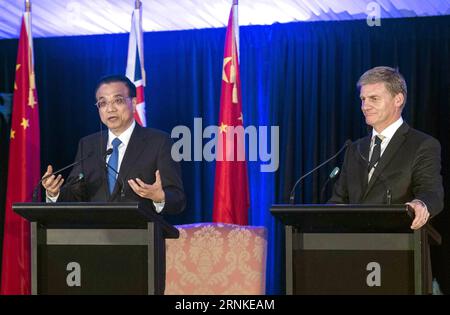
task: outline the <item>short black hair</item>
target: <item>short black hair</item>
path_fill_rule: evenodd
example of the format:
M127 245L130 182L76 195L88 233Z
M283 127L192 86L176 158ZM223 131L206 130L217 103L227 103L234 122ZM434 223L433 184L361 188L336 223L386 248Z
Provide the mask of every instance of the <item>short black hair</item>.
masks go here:
M136 87L132 81L127 77L124 75L120 75L114 74L116 75L110 75L102 77L98 82L95 89L95 94L96 94L101 85L106 84L117 82L121 82L125 84L128 87L129 97L136 97Z

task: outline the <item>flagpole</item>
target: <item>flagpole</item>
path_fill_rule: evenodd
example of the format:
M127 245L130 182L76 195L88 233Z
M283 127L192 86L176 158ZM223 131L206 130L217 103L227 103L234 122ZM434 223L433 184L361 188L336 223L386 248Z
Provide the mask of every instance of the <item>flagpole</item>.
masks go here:
M32 37L31 32L31 0L25 0L25 14L24 12L25 23L27 31L29 50L28 58L30 82L30 89L31 87L30 93L32 93L31 89L35 89L34 66L33 45Z
M238 58L237 57L238 62L240 61L239 36L239 30L238 11L238 0L233 0L233 6L232 4L233 10L233 30Z
M140 0L136 0L135 3L135 9L140 9L140 8L142 4Z

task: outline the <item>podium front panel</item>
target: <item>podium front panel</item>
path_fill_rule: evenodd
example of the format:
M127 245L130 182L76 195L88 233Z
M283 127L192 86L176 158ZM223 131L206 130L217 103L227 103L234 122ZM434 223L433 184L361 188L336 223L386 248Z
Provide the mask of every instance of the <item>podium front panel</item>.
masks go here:
M42 245L37 247L40 258L40 263L38 267L39 280L38 285L38 294L122 294L147 294L147 279L148 275L147 252L147 246L137 245L47 245Z
M414 294L415 287L414 276L414 240L411 234L336 234L307 233L309 234L295 234L293 242L293 294Z

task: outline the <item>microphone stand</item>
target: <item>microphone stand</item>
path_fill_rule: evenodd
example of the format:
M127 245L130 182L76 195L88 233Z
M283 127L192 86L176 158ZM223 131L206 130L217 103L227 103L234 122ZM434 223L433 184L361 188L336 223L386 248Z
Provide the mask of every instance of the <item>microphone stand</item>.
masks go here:
M382 173L380 173L378 177L386 190L386 201L387 205L391 205L392 201L392 193L390 188L386 185L386 181ZM360 143L358 142L357 146L357 150L360 157L368 166L369 168L370 164L370 160L369 162L362 154L360 150ZM376 169L378 165L378 164L372 166L373 170L374 173ZM381 155L380 158L381 160ZM373 177L373 172L372 175Z
M124 185L124 180L120 176L118 171L116 170L111 166L107 163L104 164L117 175L117 180L120 180L121 187L120 188L120 197L121 199L125 197L124 191L125 183ZM112 150L111 148L110 150Z
M290 204L294 204L295 196L295 189L300 182L305 178L314 172L334 159L346 148L352 143L351 140L347 140L339 151L334 155L322 163L305 174L298 179L294 185L291 191L289 201Z
M321 190L320 199L320 203L323 203L325 192L326 187L330 180L335 178L340 172L340 171L339 167L335 167L329 175L323 186Z
M38 183L33 190L32 199L33 202L38 202L38 198L39 188L43 181L52 176L58 174L67 169L71 167L75 166L79 164L90 157L93 154L91 153L85 157L66 166L43 177ZM77 176L80 177L80 176L81 175ZM85 175L81 176L84 177L84 176Z

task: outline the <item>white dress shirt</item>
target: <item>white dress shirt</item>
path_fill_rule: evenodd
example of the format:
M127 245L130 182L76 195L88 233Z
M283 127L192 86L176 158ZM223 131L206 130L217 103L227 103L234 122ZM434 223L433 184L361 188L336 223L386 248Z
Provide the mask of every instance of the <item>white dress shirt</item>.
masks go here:
M403 123L403 120L401 116L399 119L390 125L386 128L380 133L378 133L374 128L372 132L372 137L370 147L369 161L370 161L375 143L375 137L378 136L382 139L380 150L380 159L383 154L390 141L398 129ZM370 180L378 162L377 162L373 168L370 171L368 175L368 181L371 181Z
M111 130L108 130L108 135L107 150L111 148L112 149L113 148L112 143L112 141L116 138L118 138L121 142L121 143L118 147L119 154L118 158L118 162L117 171L118 173L120 171L120 167L124 156L133 131L136 124L134 120L133 122L123 133L118 136L114 135ZM111 155L108 155L106 158L106 162L107 164ZM117 178L117 173L116 176Z

